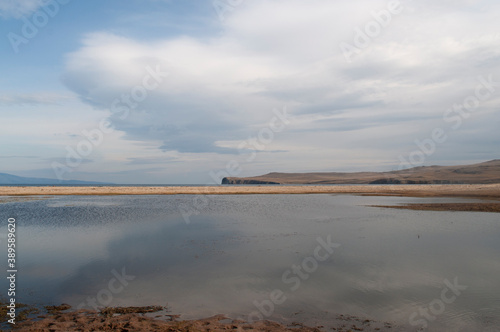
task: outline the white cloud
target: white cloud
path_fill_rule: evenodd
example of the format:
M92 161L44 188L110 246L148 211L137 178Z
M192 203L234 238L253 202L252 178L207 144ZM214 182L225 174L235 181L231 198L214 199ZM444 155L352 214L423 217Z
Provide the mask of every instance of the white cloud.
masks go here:
M396 163L398 154L413 148L413 141L436 126L443 126L442 115L445 110L474 92L478 76L492 75L500 82L500 59L497 11L499 7L494 1L468 1L437 4L431 1L411 2L401 0L403 11L349 63L340 51L340 42L353 43L356 27L362 28L374 18L370 14L387 8L387 2L362 0L346 2L319 0L308 1L288 0L262 1L245 1L229 14L222 34L204 39L184 36L153 42L145 42L102 32L86 35L81 48L68 56L64 82L84 100L102 109L110 109L112 101L142 82L147 66L159 66L170 73L158 89L152 92L127 119L110 118L116 127L125 132L127 138L139 141L160 142L161 150L185 153L235 153L235 142L246 139L270 120L272 108L286 106L297 116L296 121L269 149L283 151L278 156L283 163L293 163L294 170L305 169L311 160L318 160L317 168L328 168L333 160L357 160L361 165L371 158L390 163L391 159ZM262 169L273 163L272 153L261 158ZM474 133L480 133L484 128L472 127ZM483 110L491 112L491 104ZM309 157L303 158L305 148ZM328 150L330 157L323 160ZM479 134L477 144L482 144Z

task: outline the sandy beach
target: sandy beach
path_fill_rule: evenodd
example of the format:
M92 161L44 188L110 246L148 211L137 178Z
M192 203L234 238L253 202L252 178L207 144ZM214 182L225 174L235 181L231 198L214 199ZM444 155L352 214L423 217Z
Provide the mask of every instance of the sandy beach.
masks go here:
M36 187L24 186L8 186L0 187L0 196L25 196L48 195L174 195L178 194L201 195L229 195L252 194L345 194L418 197L465 197L500 200L500 184L480 184L476 185L340 185L282 186L278 185L274 186L265 185L241 186L237 185L225 186L170 186L166 187L148 186L135 187L87 186L40 186Z

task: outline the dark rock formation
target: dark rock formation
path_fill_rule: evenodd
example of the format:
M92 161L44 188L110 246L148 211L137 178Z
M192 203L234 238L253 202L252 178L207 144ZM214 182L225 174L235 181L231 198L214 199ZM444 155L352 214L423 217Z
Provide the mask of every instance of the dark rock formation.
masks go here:
M224 179L223 177L221 184L272 184L276 185L281 183L270 181L250 180L251 179L247 180L238 178L229 178L225 177Z

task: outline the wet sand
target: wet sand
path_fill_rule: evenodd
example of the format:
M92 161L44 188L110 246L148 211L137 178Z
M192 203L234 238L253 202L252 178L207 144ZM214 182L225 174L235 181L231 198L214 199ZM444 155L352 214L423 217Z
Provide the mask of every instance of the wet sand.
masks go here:
M500 213L500 203L431 203L429 204L413 204L388 206L378 205L372 205L372 207L415 210L440 211L451 211L474 212L491 212Z
M258 194L345 194L389 196L430 197L464 197L500 200L500 184L479 184L477 185L327 185L297 186L267 185L261 186L257 185L249 186L232 185L226 186L213 186L181 187L177 186L159 187L152 186L136 187L111 187L107 186L85 187L73 187L51 186L36 187L22 186L11 187L5 186L0 187L0 196L26 196L49 195L174 195L178 194L201 195L221 195Z

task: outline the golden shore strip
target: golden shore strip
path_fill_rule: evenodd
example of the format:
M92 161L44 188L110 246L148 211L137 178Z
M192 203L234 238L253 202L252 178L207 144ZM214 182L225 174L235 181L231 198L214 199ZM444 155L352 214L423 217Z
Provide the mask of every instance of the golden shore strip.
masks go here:
M105 186L39 186L35 187L25 186L10 186L0 187L0 196L24 196L47 195L174 195L178 194L201 195L229 195L252 194L346 194L388 196L433 197L465 197L500 200L500 184L478 184L476 185L315 185L299 186L289 185L283 186L279 185L249 186L240 185L220 186L143 186L139 187Z

